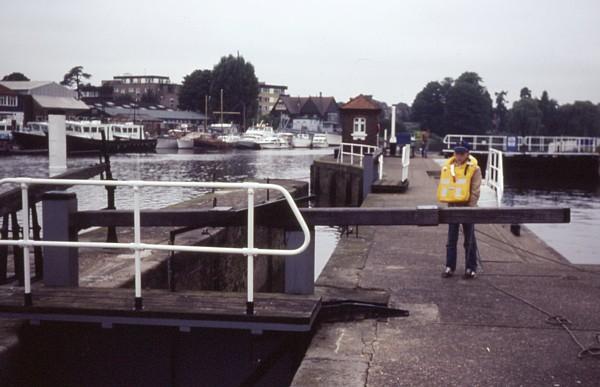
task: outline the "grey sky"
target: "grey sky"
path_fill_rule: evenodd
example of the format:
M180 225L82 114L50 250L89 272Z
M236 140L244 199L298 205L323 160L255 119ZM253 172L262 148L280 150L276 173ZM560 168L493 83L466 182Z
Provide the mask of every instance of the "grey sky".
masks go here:
M168 75L177 82L194 69L212 67L222 55L238 52L254 64L259 80L288 85L291 95L332 95L341 101L359 93L366 93L388 102L411 101L429 80L440 80L447 76L456 77L466 70L479 72L490 93L508 89L510 102L516 100L521 86L529 86L537 97L545 89L561 103L583 100L600 101L600 0L575 0L431 1L425 0L385 1L269 0L237 1L71 0L2 0L0 15L0 76L17 70L36 80L59 80L70 67L80 64L93 75L92 84L122 73L132 73Z

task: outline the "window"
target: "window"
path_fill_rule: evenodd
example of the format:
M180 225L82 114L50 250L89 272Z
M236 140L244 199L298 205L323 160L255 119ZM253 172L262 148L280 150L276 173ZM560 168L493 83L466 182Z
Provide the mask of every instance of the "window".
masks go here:
M357 139L364 140L366 137L366 118L364 117L355 117L353 121L353 130L352 137L355 141Z
M18 104L17 97L15 96L0 96L0 106L16 107Z

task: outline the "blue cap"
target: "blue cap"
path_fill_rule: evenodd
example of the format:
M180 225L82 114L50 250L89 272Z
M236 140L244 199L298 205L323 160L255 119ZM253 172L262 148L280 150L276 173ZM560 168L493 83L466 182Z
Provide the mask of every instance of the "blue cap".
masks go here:
M469 152L470 148L470 144L466 141L461 141L455 145L454 148L454 152L457 153L465 153Z

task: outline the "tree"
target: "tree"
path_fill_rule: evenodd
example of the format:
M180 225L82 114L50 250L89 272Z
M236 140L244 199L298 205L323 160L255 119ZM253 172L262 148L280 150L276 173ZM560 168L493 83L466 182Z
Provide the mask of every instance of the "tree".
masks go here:
M60 84L68 87L72 87L75 83L75 88L77 92L78 98L80 98L80 86L83 79L87 79L91 78L91 74L83 72L83 66L75 66L64 75L63 81L60 82Z
M537 102L540 110L542 114L542 129L541 131L543 135L553 135L557 134L560 130L558 120L558 103L554 99L550 99L547 91L543 91L541 98Z
M184 110L199 111L204 112L205 96L210 94L211 90L212 74L212 70L196 70L185 76L179 94L179 108Z
M589 101L577 101L572 104L566 104L561 106L558 110L558 120L559 130L557 135L584 136L600 136L600 111L597 106Z
M438 82L429 82L416 96L412 105L411 120L420 122L422 127L427 127L433 132L441 135L445 134L444 125L444 118L445 110L444 106L446 97L444 86Z
M507 91L501 91L495 93L495 97L496 106L493 111L493 125L495 130L499 132L503 132L507 129L508 125L508 109L506 106L507 101L506 97L507 95Z
M530 89L527 87L523 87L520 92L520 98L523 99L530 99L532 98L532 94Z
M537 102L525 94L521 92L522 98L518 101L514 102L511 112L510 123L510 128L512 133L522 136L539 135L541 131L542 121L542 113L538 106Z
M445 120L446 124L446 128L450 133L471 134L482 134L490 130L492 126L492 103L491 98L487 90L480 83L482 80L477 73L471 72L465 72L455 81L453 86L449 90L447 95L445 108L446 112Z
M214 66L212 72L211 93L211 106L215 111L220 109L220 94L223 89L223 109L226 111L245 112L245 116L239 121L243 122L250 117L255 117L258 109L258 80L255 74L254 67L250 62L246 62L244 58L240 56L229 55L221 58L220 62Z
M29 81L30 79L26 77L23 73L18 72L14 72L12 73L7 75L2 78L2 81Z

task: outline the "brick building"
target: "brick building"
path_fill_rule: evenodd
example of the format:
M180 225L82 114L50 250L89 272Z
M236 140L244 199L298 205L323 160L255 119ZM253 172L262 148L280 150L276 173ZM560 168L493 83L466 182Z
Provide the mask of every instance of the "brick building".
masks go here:
M342 141L346 143L357 143L376 146L380 128L379 118L381 112L381 108L377 102L373 100L371 96L361 94L355 97L340 107L342 128Z
M259 89L258 104L259 108L258 115L261 116L268 115L271 111L277 102L280 96L284 94L287 90L287 86L275 85L267 84L263 82L259 82Z
M113 97L115 101L119 101L119 97L128 96L134 102L145 102L157 104L173 109L177 108L179 104L178 96L181 86L182 85L171 83L170 78L166 76L150 75L124 75L120 76L114 76L112 80L102 81L103 86L113 86Z

